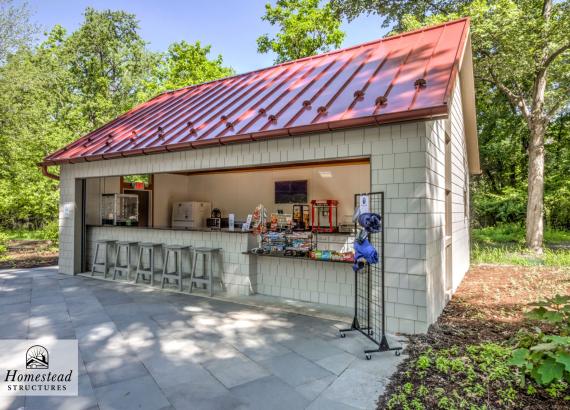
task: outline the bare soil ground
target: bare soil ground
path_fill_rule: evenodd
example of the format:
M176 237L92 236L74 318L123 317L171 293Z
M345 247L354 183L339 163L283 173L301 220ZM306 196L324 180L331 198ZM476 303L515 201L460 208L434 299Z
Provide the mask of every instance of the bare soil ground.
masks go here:
M3 255L0 261L0 269L10 269L31 268L35 267L56 265L58 262L58 250L53 245L51 241L41 240L10 240L7 244L7 253Z
M479 265L473 267L468 273L453 298L444 310L438 321L431 326L427 334L411 336L407 351L410 357L402 363L383 396L378 400L378 409L385 409L389 398L397 388L407 382L420 383L406 372L420 355L430 348L434 350L447 349L457 345L461 349L466 346L486 342L506 342L512 339L521 327L527 326L523 313L529 309L528 304L558 294L570 295L570 269L566 269L489 265ZM528 395L521 391L520 400L514 408L509 406L492 408L552 409L569 409L570 404L543 394ZM444 388L448 390L452 384L452 380L438 380L438 376L430 379L429 375L421 383L432 381L432 388Z

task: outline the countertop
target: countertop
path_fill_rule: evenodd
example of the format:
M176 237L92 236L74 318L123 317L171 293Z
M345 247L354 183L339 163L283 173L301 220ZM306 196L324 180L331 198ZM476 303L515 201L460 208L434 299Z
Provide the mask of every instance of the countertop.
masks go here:
M245 234L252 233L252 231L241 231L241 228L237 228L233 231L231 231L226 228L220 230L207 228L177 228L166 226L143 227L139 226L113 225L92 224L88 224L87 227L94 227L117 228L142 229L169 230L172 231L206 232L218 233L216 232L235 234ZM321 232L319 233L312 233L314 234L322 236L336 235L341 236L354 236L354 233L328 232ZM308 231L299 231L299 233L304 232L311 233Z
M237 229L233 231L231 231L226 228L221 229L199 228L193 228L173 227L163 226L145 227L139 226L113 225L91 224L86 226L89 227L117 228L140 229L162 230L175 231L201 232L219 233L242 234L247 234L252 232L250 231L241 231L241 229Z

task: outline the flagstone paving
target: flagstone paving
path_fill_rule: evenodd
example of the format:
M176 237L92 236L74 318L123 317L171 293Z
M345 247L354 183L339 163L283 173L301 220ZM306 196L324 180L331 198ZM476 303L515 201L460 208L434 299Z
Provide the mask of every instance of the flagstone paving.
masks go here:
M337 329L347 324L287 312L248 306L207 298L157 290L142 286L58 274L56 267L0 271L0 339L30 339L49 336L60 339L77 339L79 346L79 397L0 397L0 409L139 409L143 410L168 409L374 409L376 400L403 357L390 352L376 353L370 361L364 360L363 349L375 347L364 336L351 332L342 340Z

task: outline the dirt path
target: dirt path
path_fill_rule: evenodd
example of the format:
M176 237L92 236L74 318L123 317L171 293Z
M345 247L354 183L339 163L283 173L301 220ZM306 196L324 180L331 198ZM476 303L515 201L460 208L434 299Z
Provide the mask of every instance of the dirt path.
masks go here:
M7 251L0 260L0 269L25 268L31 268L35 267L56 265L58 262L58 250L53 245L51 241L41 240L11 240L7 242Z

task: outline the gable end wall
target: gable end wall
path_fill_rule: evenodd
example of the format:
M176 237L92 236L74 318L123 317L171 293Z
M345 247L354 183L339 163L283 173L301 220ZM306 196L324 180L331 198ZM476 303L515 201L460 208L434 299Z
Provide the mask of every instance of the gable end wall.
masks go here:
M452 206L452 260L453 272L450 292L446 292L445 273L445 251L444 247L445 227L445 138L446 120L442 120L426 123L427 191L426 199L428 210L426 270L429 299L428 323L433 323L441 313L446 304L461 282L470 265L470 240L469 227L470 223L469 194L469 174L467 158L460 83L457 79L450 106L449 128L451 132L451 184Z

